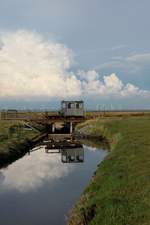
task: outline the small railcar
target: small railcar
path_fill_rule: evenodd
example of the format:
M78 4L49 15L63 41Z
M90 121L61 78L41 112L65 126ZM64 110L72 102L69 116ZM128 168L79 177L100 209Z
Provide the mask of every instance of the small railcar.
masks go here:
M60 112L61 116L66 117L83 117L85 116L84 103L83 101L62 101L61 104L61 110Z

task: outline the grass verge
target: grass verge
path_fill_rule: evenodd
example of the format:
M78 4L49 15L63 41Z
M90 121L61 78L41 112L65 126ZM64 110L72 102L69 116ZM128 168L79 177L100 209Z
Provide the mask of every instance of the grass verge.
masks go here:
M146 225L150 224L150 116L143 116L141 117L135 117L112 119L114 118L107 119L91 120L79 125L77 128L77 132L84 135L90 137L90 135L107 137L111 146L111 149L109 154L103 162L99 165L95 175L77 203L71 213L68 223L70 225Z

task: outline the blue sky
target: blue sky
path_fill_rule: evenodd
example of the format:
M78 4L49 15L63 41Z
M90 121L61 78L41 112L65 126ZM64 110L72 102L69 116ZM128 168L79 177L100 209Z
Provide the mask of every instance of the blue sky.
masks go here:
M14 103L14 106L18 105L26 107L31 106L33 101L36 108L44 104L47 107L50 102L59 102L61 95L63 99L72 96L75 98L85 98L88 106L95 107L99 104L110 107L111 103L114 107L135 108L150 108L150 46L149 42L150 38L150 31L149 26L150 16L149 12L150 6L150 0L128 0L124 1L120 0L20 0L0 0L0 27L2 48L1 59L5 58L7 52L7 63L10 62L10 57L13 57L12 48L15 54L15 67L7 64L7 69L2 65L3 70L0 74L0 85L2 82L2 89L6 88L8 79L4 81L4 75L7 71L7 77L10 76L11 84L8 83L8 89L17 79L21 82L26 82L24 76L29 78L27 73L22 73L22 77L18 75L19 71L17 63L23 65L26 69L29 63L24 57L24 62L17 60L22 53L14 49L20 49L22 45L25 51L36 38L37 47L41 44L50 44L51 48L56 50L55 58L49 58L49 63L53 62L60 65L67 59L70 64L62 68L55 68L57 75L51 76L49 80L49 86L51 89L51 80L54 88L54 83L55 77L60 77L59 73L62 75L61 80L56 79L62 87L67 81L73 91L68 91L59 95L54 91L50 93L44 89L38 95L35 87L36 79L31 81L30 95L27 95L27 90L22 94L19 89L15 92L15 87L20 84L15 84L12 90L13 94L3 91L0 96L0 107L8 107ZM45 80L47 79L45 73L53 72L54 67L44 71L43 67L38 68ZM10 42L10 39L18 40L21 36L21 41L15 45ZM37 86L39 89L38 82L42 82L45 87L44 79L38 77ZM34 58L30 57L30 67L34 65L35 55ZM105 82L104 76L109 76L109 81ZM57 43L65 46L63 47L56 48ZM77 94L75 90L80 84L81 86ZM32 97L32 87L34 91L34 95ZM41 41L42 42L37 41L37 36ZM12 72L17 75L13 77ZM134 86L127 86L128 83ZM35 50L35 54L40 53ZM30 36L32 41L27 38ZM27 46L26 39L29 41ZM123 96L121 99L119 95ZM110 75L115 74L115 76Z

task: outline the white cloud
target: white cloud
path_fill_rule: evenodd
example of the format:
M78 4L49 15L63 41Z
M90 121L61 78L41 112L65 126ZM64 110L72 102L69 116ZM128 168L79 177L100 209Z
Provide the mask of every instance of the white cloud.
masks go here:
M119 44L121 45L114 46L110 49L113 51L114 51L126 48L127 46L128 45Z
M139 63L142 65L150 64L150 53L146 53L142 54L133 54L127 57L126 59L128 62L132 62Z
M119 79L115 74L111 74L110 76L104 76L104 83L106 87L110 90L114 90L119 91L122 89L123 85L122 81L120 80Z
M23 30L21 31L6 33L2 33L0 39L1 46L0 53L0 98L7 98L11 97L20 98L33 98L38 99L44 97L54 98L57 97L61 98L72 97L80 97L85 94L88 95L95 95L99 97L109 97L122 98L138 96L145 97L150 96L150 91L141 90L132 84L124 84L115 73L101 77L95 70L83 71L81 70L76 73L70 71L73 61L73 55L72 51L62 44L45 40L40 34ZM112 65L112 68L120 65L124 66L125 61L130 67L131 64L147 62L150 60L150 54L145 55L134 55L130 56L125 59L121 58L115 58L113 62L106 66Z
M120 69L125 72L136 73L141 71L146 67L150 67L150 53L142 53L140 54L131 54L125 57L113 57L111 61L104 63L97 67L97 69L108 68L116 69Z
M101 97L109 97L122 98L139 96L140 97L150 97L150 91L142 90L138 88L138 87L134 85L129 83L125 84L118 78L116 74L113 73L113 74L101 78L97 72L92 70L93 71L88 71L87 73L83 71L80 71L79 75L81 76L82 80L82 90L85 94L90 95L95 95Z
M70 67L73 59L71 50L62 44L56 43L49 41L45 41L39 34L31 32L25 31L20 31L13 33L3 33L1 36L2 47L0 53L0 96L3 97L7 96L12 97L38 96L61 97L76 95L80 94L80 81L72 74L67 71Z

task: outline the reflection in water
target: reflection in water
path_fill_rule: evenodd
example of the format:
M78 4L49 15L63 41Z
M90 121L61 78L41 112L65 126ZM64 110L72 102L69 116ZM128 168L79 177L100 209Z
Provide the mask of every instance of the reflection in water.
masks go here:
M60 163L61 158L59 154L55 154L51 155L45 154L44 149L40 150L33 153L32 153L17 161L8 167L8 169L3 169L1 170L0 181L0 191L3 190L3 191L7 189L16 189L20 191L24 192L28 191L32 189L36 189L39 187L47 180L51 181L51 180L60 178L67 175L69 171L70 171L74 168L71 166L67 167L67 165L62 167Z
M109 150L110 148L110 144L106 141L108 140L102 140L102 141L98 139L88 139L84 138L86 139L79 139L80 143L86 146L91 146L93 148L98 149Z
M84 162L84 150L82 146L81 148L65 149L61 150L61 161L64 163L79 163Z
M46 145L45 150L46 153L61 153L61 161L64 163L83 163L84 161L84 150L83 146L79 141L75 140L68 139L68 140L59 141L55 142L51 140L49 140L45 141Z
M65 225L66 223L65 219L69 211L77 200L89 182L97 165L103 160L107 153L106 151L98 150L84 146L84 153L83 149L69 150L68 148L63 149L61 153L51 154L45 154L45 147L39 148L27 155L14 163L7 168L0 170L0 213L1 211L0 220L0 224L11 225L21 224L22 225L42 225L40 224L49 225ZM60 159L67 160L69 156L73 160L79 159L82 161L84 155L84 163L62 163Z
M66 163L83 163L84 161L84 149L83 147L77 148L71 148L73 149L68 148L60 150L56 150L48 151L48 153L55 153L56 153L56 154L49 154L51 155L49 157L48 154L44 154L45 148L40 146L37 148L35 148L31 151L31 155L27 155L23 158L17 161L9 166L8 169L2 169L0 173L0 191L4 191L8 189L16 189L22 192L25 192L30 190L39 188L46 180L51 180L60 178L65 176L74 169L73 165L66 166L68 165L62 166L59 162ZM85 146L86 149L87 147L89 151L97 150L94 148ZM40 152L36 150L41 149ZM34 154L34 157L32 157L32 154ZM60 153L62 154L57 154L58 153Z
M97 151L97 148L95 147L83 145L83 147L90 151Z

